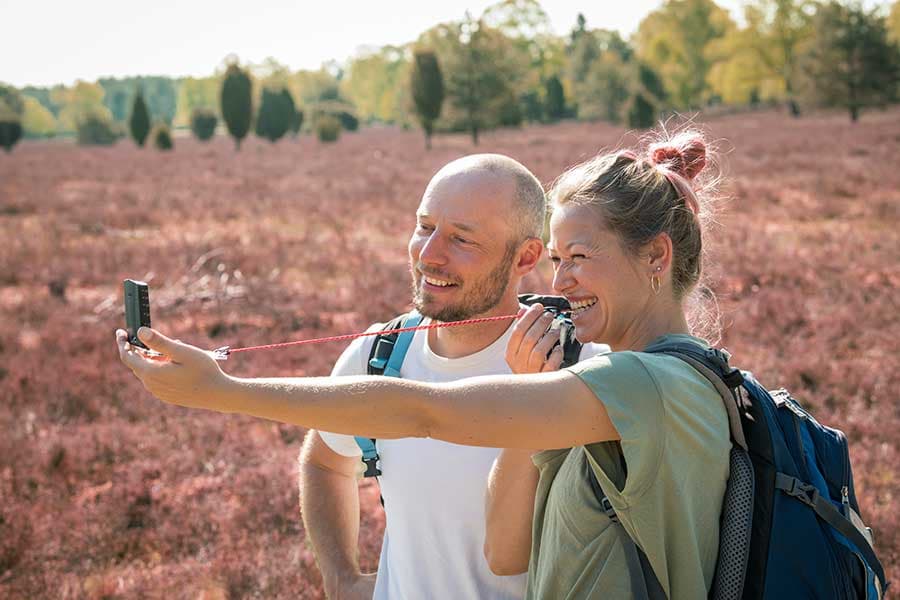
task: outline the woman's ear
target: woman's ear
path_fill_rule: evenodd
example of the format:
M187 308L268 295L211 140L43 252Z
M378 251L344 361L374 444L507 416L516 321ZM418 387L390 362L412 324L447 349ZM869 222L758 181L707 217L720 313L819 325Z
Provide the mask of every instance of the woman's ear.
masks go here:
M642 256L646 257L647 263L652 274L659 274L668 270L671 266L673 258L673 246L671 238L667 233L664 232L659 234L644 246Z

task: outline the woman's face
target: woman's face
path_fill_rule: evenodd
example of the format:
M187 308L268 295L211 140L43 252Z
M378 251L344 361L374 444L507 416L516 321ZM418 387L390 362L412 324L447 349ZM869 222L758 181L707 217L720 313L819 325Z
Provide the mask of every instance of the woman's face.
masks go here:
M597 211L590 207L568 204L554 207L550 223L549 255L554 269L553 287L556 292L566 297L573 306L572 317L579 341L608 343L613 349L622 349L624 340L632 338L640 329L640 317L644 315L652 293L645 269L639 269L639 260L623 250L618 236L605 228Z

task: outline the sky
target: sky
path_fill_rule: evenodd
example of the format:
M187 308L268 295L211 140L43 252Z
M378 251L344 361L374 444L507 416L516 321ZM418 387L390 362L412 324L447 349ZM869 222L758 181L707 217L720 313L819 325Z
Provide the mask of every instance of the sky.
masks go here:
M47 86L59 83L69 85L77 79L91 81L108 76L120 77L133 75L210 76L229 54L236 54L242 62L259 63L270 56L294 69L315 69L328 60L346 61L362 48L407 43L438 22L461 19L467 10L476 17L497 0L434 1L430 0L337 1L321 0L313 2L261 0L238 2L231 0L147 0L140 2L101 0L66 1L62 0L0 0L0 11L6 23L0 41L0 81L19 87L27 85ZM660 5L661 0L580 0L544 0L542 4L557 35L570 32L580 11L585 15L589 27L617 29L627 36L634 32L643 16ZM741 0L719 0L719 4L738 15Z

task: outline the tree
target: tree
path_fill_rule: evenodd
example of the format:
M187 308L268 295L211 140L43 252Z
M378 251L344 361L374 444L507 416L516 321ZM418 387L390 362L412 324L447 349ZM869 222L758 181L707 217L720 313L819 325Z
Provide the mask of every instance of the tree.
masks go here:
M51 92L51 99L54 104L60 106L59 121L64 131L77 131L79 124L83 121L89 121L93 123L98 119L104 122L113 122L113 117L110 111L103 102L105 91L99 84L94 84L82 81L77 81L72 87L55 87Z
M861 108L872 105L883 104L896 99L898 81L900 77L899 52L897 45L889 41L885 18L879 15L876 9L868 11L859 3L844 5L833 0L819 8L815 18L813 39L806 60L806 69L822 104L829 106L841 106L847 108L852 121L857 122Z
M160 121L153 129L150 133L150 138L154 146L159 150L168 151L173 149L173 141L170 129L168 125Z
M3 102L7 109L13 113L17 117L21 119L24 113L25 106L23 97L17 89L11 86L3 84L0 84L0 102Z
M632 48L623 40L618 32L600 29L590 30L586 28L586 21L580 13L576 26L570 34L567 52L569 59L566 75L571 87L571 102L574 112L580 119L603 119L613 122L621 121L621 108L628 96L628 65L633 54Z
M190 125L193 133L199 140L204 141L211 139L214 134L218 122L218 118L214 110L210 108L198 107L193 109Z
M339 84L340 94L353 104L360 119L366 122L376 121L381 122L406 124L410 122L411 112L409 108L412 103L409 83L413 66L406 48L391 45L376 49L367 49L352 59L347 68L346 75Z
M114 78L100 78L97 83L104 90L103 104L107 107L115 121L125 123L129 117L136 89L142 90L148 112L152 119L164 121L168 124L172 123L176 113L178 94L175 81L169 77L157 76L141 76L118 79Z
M24 112L22 118L22 125L25 137L51 137L56 134L58 125L56 120L52 113L35 98L30 96L24 96Z
M219 103L219 94L221 87L221 77L215 77L197 78L190 77L180 80L178 87L177 109L174 121L174 125L185 126L190 125L196 109L214 107Z
M315 120L315 130L320 141L325 142L333 142L338 139L341 129L340 121L334 116L330 114L322 114Z
M473 144L477 145L479 133L482 129L509 121L510 90L519 74L506 59L510 45L509 41L503 34L468 16L462 23L444 25L442 33L445 42L446 56L440 62L448 68L442 70L446 78L446 92L452 106L460 112L460 120L463 127L470 132Z
M624 116L624 108L633 91L635 75L631 63L625 62L617 52L605 51L596 59L587 72L586 79L576 87L577 114L580 119L599 119L614 123L622 123Z
M892 6L888 17L887 24L891 41L894 43L900 44L900 0L896 0Z
M437 57L433 51L415 51L411 76L411 88L415 111L425 133L426 148L430 149L434 122L439 118L444 98L444 87L443 78Z
M21 116L7 103L8 97L4 97L0 91L0 144L6 152L11 152L12 147L18 142L23 133L21 120Z
M150 130L150 117L146 103L140 88L135 96L129 121L129 129L132 137L139 147L143 147Z
M94 109L80 115L75 125L77 140L80 145L110 145L115 143L122 134L119 128L106 108L101 106L102 110Z
M223 80L220 97L222 117L230 134L235 139L236 149L240 151L240 144L249 131L253 114L252 91L252 82L248 73L233 61L227 68Z
M290 130L292 134L292 137L297 137L301 129L304 119L304 111L295 108L293 119L291 121Z
M796 99L797 78L799 73L798 60L802 46L812 33L811 22L814 6L810 0L755 0L744 8L745 28L711 42L708 55L715 63L711 68L708 80L717 93L727 102L747 102L754 93L759 94L762 89L765 97L782 99L786 102L792 115L799 116L800 109Z
M256 134L274 143L288 132L295 117L295 106L289 91L285 87L277 90L265 87L262 92L262 97L256 121Z
M17 143L22 136L23 132L22 120L25 112L25 101L17 89L11 86L0 84L0 144L7 152L11 152L12 147Z
M627 113L627 119L630 127L646 129L654 126L662 105L665 99L665 91L661 80L654 70L645 64L638 62L633 90Z
M711 42L734 31L736 27L726 11L710 0L670 0L641 20L635 39L637 57L646 64L653 65L664 83L668 96L677 108L697 107L708 101L711 95L707 78L713 62L708 55Z
M565 115L565 99L563 87L559 77L554 75L547 79L545 86L546 90L545 101L545 113L547 117L551 122L561 120Z
M505 118L500 121L510 121L509 116L517 115L520 123L522 115L535 122L543 119L543 111L536 111L534 105L529 105L535 98L540 103L544 103L547 79L565 70L566 60L564 42L555 35L548 15L538 0L501 0L486 8L481 18L482 23L507 39L509 48L505 59L517 76L510 83L511 98L515 98L515 107L508 101L500 108Z

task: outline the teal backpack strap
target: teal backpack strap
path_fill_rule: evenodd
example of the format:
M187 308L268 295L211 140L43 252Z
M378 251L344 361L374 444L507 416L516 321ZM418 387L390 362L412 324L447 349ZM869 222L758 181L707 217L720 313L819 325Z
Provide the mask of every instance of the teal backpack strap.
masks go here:
M397 334L381 335L377 336L372 348L367 367L368 374L373 374L394 377L400 377L400 370L415 333L414 330ZM363 453L362 460L367 467L363 477L376 477L382 474L378 466L379 457L374 439L360 436L354 436L357 444ZM393 320L386 325L385 330L408 327L417 327L424 317L415 310Z
M366 466L366 470L363 477L376 477L381 475L381 472L377 465L379 458L375 444L375 439L358 436L354 436L357 444L360 448L362 452L362 461Z
M383 375L391 377L400 377L400 370L415 333L414 331L407 331L399 334L397 338L392 351L388 360ZM412 311L400 327L415 327L419 325L423 318L417 311Z

